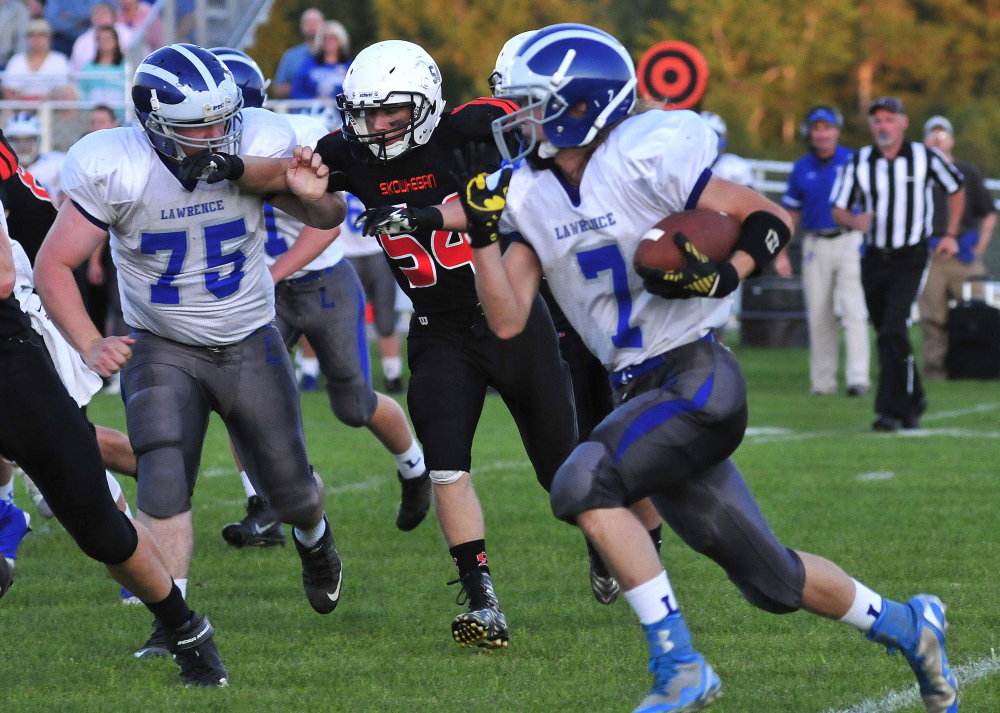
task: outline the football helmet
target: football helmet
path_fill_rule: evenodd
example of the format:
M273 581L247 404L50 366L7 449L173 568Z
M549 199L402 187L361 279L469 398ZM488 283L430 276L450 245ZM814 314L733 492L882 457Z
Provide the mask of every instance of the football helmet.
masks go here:
M510 38L503 46L497 57L494 70L488 78L489 87L496 97L496 87L502 79L504 74L509 67L513 60L515 53L526 40L535 34L534 30L520 33Z
M718 136L718 147L720 152L727 146L727 125L720 115L716 113L707 111L703 111L699 113L701 117L707 124Z
M531 154L537 147L541 158L551 158L559 148L584 146L592 142L602 128L628 115L636 100L636 78L634 64L626 49L614 37L594 27L577 24L557 24L538 30L518 49L497 90L497 97L513 99L521 104L521 110L495 120L492 127L496 143L505 158L512 161ZM517 156L513 156L503 135L520 127L522 135ZM537 130L544 126L544 141ZM573 110L579 106L582 114Z
M154 148L163 155L179 160L188 154L203 150L237 154L242 130L242 95L232 73L220 59L206 49L190 44L173 44L156 50L144 59L136 69L132 89L132 98L136 113ZM222 134L217 137L193 138L178 134L177 128L201 127L222 124Z
M441 74L435 62L425 50L415 44L400 40L389 40L374 44L361 51L353 61L344 79L343 92L337 96L337 105L343 120L345 138L349 141L368 146L377 159L384 161L396 158L412 148L428 142L441 117L445 103L442 97ZM405 106L411 107L411 118L404 125L377 132L368 127L368 113L373 110L401 108Z
M232 73L235 81L241 90L244 106L262 108L268 99L266 91L272 80L265 79L262 71L256 62L247 54L237 49L226 47L216 47L209 50L224 63Z
M37 159L40 139L42 134L40 122L36 115L26 112L18 112L9 119L4 129L4 133L15 153L20 163L26 166L31 164Z

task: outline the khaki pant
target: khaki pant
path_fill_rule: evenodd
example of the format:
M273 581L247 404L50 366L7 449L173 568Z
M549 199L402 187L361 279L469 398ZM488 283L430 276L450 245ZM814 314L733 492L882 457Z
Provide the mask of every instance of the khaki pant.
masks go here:
M950 299L962 300L962 284L969 278L985 275L985 267L982 259L977 257L972 263L966 263L956 258L946 258L939 256L932 256L930 260L926 280L918 301L922 337L925 379L943 379L947 377L945 362L948 346L947 320Z
M837 375L840 325L844 328L846 353L845 378L848 387L869 388L870 343L867 323L868 317L860 276L860 246L863 238L861 232L853 231L834 238L824 238L806 233L803 245L803 265L802 276L806 301L810 343L810 372L811 388L814 393L832 394L837 392Z

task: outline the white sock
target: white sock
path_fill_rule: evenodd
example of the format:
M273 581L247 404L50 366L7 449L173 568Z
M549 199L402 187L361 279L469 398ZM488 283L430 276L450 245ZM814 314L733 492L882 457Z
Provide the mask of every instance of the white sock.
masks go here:
M13 478L5 485L0 485L0 501L5 501L11 504L14 502L13 495Z
M853 580L856 588L854 601L848 612L839 621L854 627L863 633L869 632L875 621L884 608L884 602L881 596L856 580Z
M382 365L384 374L387 379L399 378L401 376L402 366L402 358L398 356L393 357L382 357Z
M303 357L301 361L301 368L304 375L317 377L319 373L319 365L317 357Z
M679 613L679 608L673 591L665 571L661 571L656 577L630 590L623 592L626 598L639 618L641 624L648 626L657 623L670 614Z
M127 502L126 501L124 513L128 518L133 519L133 514Z
M422 449L414 438L410 447L405 453L393 455L400 473L403 479L409 479L416 478L422 475L426 469L423 456Z
M105 470L106 478L109 490L113 500L117 501L122 494L122 490L120 485L118 482L110 472L111 471Z
M326 530L326 518L324 517L319 524L314 527L304 531L297 528L293 528L294 534L299 543L306 547L313 547L322 537Z
M250 481L245 471L241 471L240 475L246 495L248 499L253 496L257 494L256 490Z
M180 591L183 597L186 599L186 592L188 580L186 578L182 579L174 579L174 582Z

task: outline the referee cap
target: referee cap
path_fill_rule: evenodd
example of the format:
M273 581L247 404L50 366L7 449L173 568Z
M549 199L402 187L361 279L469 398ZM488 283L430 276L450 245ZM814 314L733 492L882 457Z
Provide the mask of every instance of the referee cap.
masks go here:
M906 113L903 103L899 98L891 96L883 96L871 102L868 113L870 115L879 110L886 110L892 112L890 113L905 115Z
M938 129L945 131L948 135L953 137L953 127L950 121L945 116L936 115L927 120L927 121L924 125L924 135L925 137L934 131Z

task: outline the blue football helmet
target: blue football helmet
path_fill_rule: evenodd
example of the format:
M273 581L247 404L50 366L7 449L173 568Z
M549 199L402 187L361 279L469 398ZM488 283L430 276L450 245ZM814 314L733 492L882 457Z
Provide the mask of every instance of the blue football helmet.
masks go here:
M614 37L594 27L577 24L557 24L539 30L518 49L497 90L497 96L517 101L523 107L515 113L494 120L492 127L496 142L505 158L512 161L528 155L538 146L541 158L551 157L559 148L584 146L593 141L600 129L628 115L636 100L636 78L634 65L627 51ZM512 155L503 135L521 127L522 136L518 155ZM544 126L544 143L539 131Z
M230 69L237 84L241 90L244 106L260 108L267 102L267 96L266 90L272 81L265 78L262 71L258 65L250 56L239 50L227 47L217 47L209 50L217 57Z
M186 155L203 149L237 154L242 131L242 96L231 72L222 61L206 49L189 44L173 44L154 51L137 67L132 86L132 97L136 113L154 148L163 155L180 160ZM177 133L177 128L188 128L222 124L222 133L219 137L203 138L186 137Z

